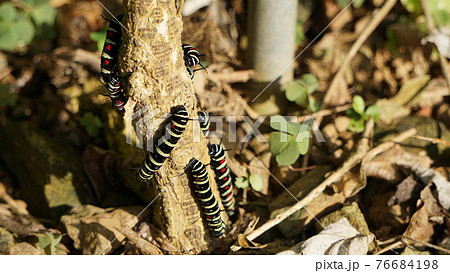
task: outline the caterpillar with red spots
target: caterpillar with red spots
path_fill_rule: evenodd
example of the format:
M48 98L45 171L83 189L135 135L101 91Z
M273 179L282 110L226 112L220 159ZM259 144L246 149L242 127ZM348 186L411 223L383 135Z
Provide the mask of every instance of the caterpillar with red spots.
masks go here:
M213 170L215 174L215 179L218 186L223 206L231 220L236 216L236 212L235 200L233 194L233 187L231 173L226 161L226 156L225 151L221 145L217 144L210 144L209 147L209 153L211 161L210 165Z
M141 166L137 175L138 179L146 182L150 180L157 172L171 152L181 137L182 133L185 131L186 125L189 119L187 110L183 105L179 105L181 106L176 107L174 112L168 125L165 130L165 135L169 137L166 138L164 135L161 139L162 140L161 144L157 145L154 150L147 155Z
M105 20L109 21L109 25L107 29L106 35L106 39L103 48L101 58L101 76L105 82L109 82L109 81L117 68L118 60L118 55L122 39L121 25L118 23L123 19L123 15L119 15L116 19L110 20L105 18Z
M211 189L207 171L205 165L197 159L192 158L188 165L191 169L192 181L195 194L199 200L202 211L208 227L213 233L214 237L219 237L223 235L225 231L224 224L222 218L220 214L220 210L217 199L215 197Z
M110 76L110 81L105 85L109 93L109 96L112 102L113 106L117 111L122 112L124 111L124 107L127 102L128 98L125 95L121 86L121 78L115 74L112 74L111 78Z

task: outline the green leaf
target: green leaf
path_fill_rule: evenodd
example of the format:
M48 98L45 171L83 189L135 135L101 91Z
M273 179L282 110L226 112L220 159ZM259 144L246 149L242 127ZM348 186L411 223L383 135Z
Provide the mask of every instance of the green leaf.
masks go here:
M412 12L410 13L415 13L417 14L422 13L422 8L420 0L402 0L400 1L407 11Z
M306 88L309 95L311 95L317 88L319 84L318 80L317 79L314 75L308 73L308 74L303 75L301 79L300 78L300 83Z
M245 177L238 177L237 179L236 177L235 184L237 188L239 188L243 189L248 187L249 186L249 182L247 178Z
M437 27L445 26L450 27L450 1L446 0L428 0L427 3L428 8L431 15Z
M17 33L19 41L23 41L25 44L29 44L31 42L34 37L35 31L34 26L29 19L25 19L18 21L13 24L12 29Z
M91 112L84 114L81 120L80 119L80 124L85 128L87 132L91 137L95 137L98 136L99 133L99 129L104 126L103 125L99 117L92 114Z
M356 112L353 108L350 108L346 110L346 114L349 118L353 119L357 119L355 120L362 118L362 116Z
M294 163L298 158L300 155L299 148L297 144L294 139L293 137L288 143L288 144L276 157L276 161L281 165L290 165Z
M308 93L307 89L303 86L297 83L293 83L289 84L286 90L286 98L290 101L294 102L298 105L304 107L306 107L308 103Z
M357 95L356 94L353 98L353 102L352 106L355 111L362 116L364 115L365 108L365 104L364 100L361 96Z
M278 132L271 132L269 136L269 144L270 152L275 155L279 154L288 144L288 136L286 133Z
M91 32L89 35L90 39L95 42L97 42L97 47L99 52L100 51L101 52L103 48L105 40L106 40L106 36L107 28L105 28L100 31L96 32Z
M298 123L290 122L288 122L287 126L287 130L289 134L293 135L297 135L298 134L300 130L302 125Z
M301 127L301 124L293 122L288 122L284 117L279 115L275 115L270 118L270 125L272 129L283 132L287 132L292 135L297 135Z
M305 130L307 131L300 132L295 140L297 144L297 148L298 152L302 155L305 155L307 152L309 148L310 135L310 131L309 130Z
M262 180L259 175L255 174L251 174L249 177L249 182L251 187L256 191L261 191L263 187L263 183Z
M8 2L3 2L5 3L0 4L0 21L6 22L10 22L16 19L16 9L14 5L12 3Z
M286 119L283 116L277 115L270 117L270 125L272 129L276 130L281 131L282 125L286 125L284 126L282 126L287 128L287 123Z
M17 102L18 96L16 93L10 93L9 89L9 85L0 85L0 107L5 107L9 106L13 107L15 106Z
M380 115L380 107L376 105L372 105L368 107L365 113L365 115L369 117L372 116L375 122L377 121Z
M56 18L57 11L54 7L50 6L48 2L46 2L38 5L33 9L31 15L33 19L37 25L47 24L48 25L53 26Z
M13 24L9 23L0 22L0 49L3 50L9 51L14 49L19 39L17 33L13 30L12 25Z
M43 249L47 248L51 243L51 238L48 237L50 236L44 235L43 235L39 237L39 241L37 245L39 247Z
M350 131L359 133L364 131L365 126L364 125L364 120L362 119L357 120L351 119L349 125L349 129Z
M313 96L309 96L308 98L309 102L309 109L314 112L316 112L320 110L320 104Z

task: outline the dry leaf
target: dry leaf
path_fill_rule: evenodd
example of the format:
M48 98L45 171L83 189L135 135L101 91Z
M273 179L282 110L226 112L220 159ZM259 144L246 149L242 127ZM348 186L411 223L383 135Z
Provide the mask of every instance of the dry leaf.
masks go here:
M394 205L403 203L412 199L413 200L417 199L419 197L420 187L419 183L414 180L411 176L406 177L401 183L397 185L397 189L395 193L391 198L388 203L388 206L392 206Z
M450 210L450 182L445 179L441 174L429 168L418 165L414 165L410 167L410 168L413 173L425 184L432 183L436 186L437 190L438 198L439 202L446 210Z
M424 38L421 42L424 44L427 42L431 42L435 44L436 44L438 50L441 55L445 57L450 59L450 28L446 27L440 27L440 28L433 30L430 36Z
M399 145L395 145L395 146L383 153L375 157L375 158L368 162L363 161L362 170L365 176L370 176L386 180L392 182L397 182L401 180L404 176L399 169L397 165L406 165L408 166L417 165L425 167L429 167L433 161L427 156L420 156L413 154L409 153L405 150Z
M114 209L103 209L90 205L76 206L70 210L69 215L62 215L61 222L65 225L68 235L74 242L74 247L78 249L82 250L83 254L107 254L120 247L121 243L126 237L118 231L127 228L133 228L138 222L137 215L142 211L143 207L130 207Z
M389 100L391 100L399 105L405 105L412 101L426 86L430 80L432 78L428 75L423 76L417 77L407 81L401 88L398 92L394 97Z
M334 223L327 226L328 227L317 235L310 238L303 243L295 246L288 252L282 252L278 254L292 254L292 252L296 254L311 255L366 255L370 244L374 238L372 234L365 236L359 234L357 230L352 227L346 218L342 218Z
M399 118L407 116L410 112L409 108L402 106L391 100L385 99L379 99L376 103L376 105L380 107L380 112L379 121L388 124L392 123L395 119L399 119Z
M420 195L421 197L419 206L420 208L414 213L408 226L405 232L404 231L404 236L410 237L416 240L426 242L430 242L434 233L434 223L442 224L444 221L444 217L440 207L437 201L433 195L429 186L426 186L422 191ZM423 245L417 242L413 244L419 247Z
M268 245L266 244L259 244L251 241L247 239L247 237L243 234L239 234L238 237L237 243L238 243L240 247L250 249L261 249L266 247Z

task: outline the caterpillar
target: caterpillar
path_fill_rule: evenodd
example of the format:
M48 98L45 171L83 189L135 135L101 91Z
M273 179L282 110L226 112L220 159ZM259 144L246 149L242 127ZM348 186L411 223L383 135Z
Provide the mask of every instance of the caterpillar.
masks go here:
M235 216L236 212L235 200L233 194L233 186L231 180L231 173L226 161L226 156L225 151L221 145L217 144L210 144L209 147L209 153L211 161L211 167L215 173L215 177L219 190L222 202L225 209L230 218L234 218L232 217Z
M197 66L195 65L200 64L200 55L198 51L193 47L186 43L183 43L182 46L184 56L183 57L185 62L185 66L190 67Z
M127 102L128 98L126 97L120 84L121 78L115 74L112 74L108 83L106 84L105 85L109 93L109 96L112 102L114 108L120 112L124 112L124 107Z
M199 111L197 112L199 125L202 131L207 138L209 134L210 121L210 118L208 114L205 112L203 111Z
M224 234L225 231L217 200L213 194L210 185L207 171L205 165L198 160L193 157L189 163L191 169L192 181L194 187L194 191L200 203L208 228L213 232L214 237L219 237Z
M200 63L200 56L201 56L197 50L193 47L186 43L182 44L183 53L183 57L185 64L187 70L191 79L192 80L194 76L194 72L200 70L205 70L206 72L206 68ZM191 67L197 66L195 65L199 65L203 68L193 70Z
M114 20L110 20L105 18L105 20L109 21L109 25L107 29L106 38L103 48L101 58L101 73L102 77L105 82L109 82L112 75L116 69L118 61L117 57L120 47L121 41L122 43L121 27L119 23L113 19ZM123 18L123 15L119 15L116 19L120 22Z
M138 179L143 181L147 181L151 179L163 164L166 158L168 157L180 138L185 129L187 123L189 119L188 114L185 107L182 105L177 107L176 107L174 113L170 122L166 128L165 135L168 135L168 138L162 137L162 143L155 147L154 151L148 153L146 157L141 166L137 175Z

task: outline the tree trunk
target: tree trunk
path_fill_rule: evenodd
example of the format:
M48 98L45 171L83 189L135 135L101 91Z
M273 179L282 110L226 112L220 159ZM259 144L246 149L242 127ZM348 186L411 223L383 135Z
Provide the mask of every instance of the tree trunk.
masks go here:
M125 75L126 89L129 99L126 107L125 120L134 122L134 128L138 135L142 133L143 139L150 140L160 128L165 119L159 118L169 114L173 106L181 105L185 106L191 118L195 118L198 106L192 84L185 67L182 54L181 41L182 22L181 16L177 14L176 0L124 0L125 13L123 23L127 30L123 30L123 41L120 56L121 75ZM205 228L197 205L191 193L188 178L184 171L190 159L194 157L205 163L209 163L206 140L202 135L199 142L194 140L194 133L199 134L198 122L194 120L189 122L180 140L151 183L159 197L152 206L154 214L154 220L166 233L172 243L185 253L198 253L206 250L210 244L209 232ZM155 117L149 116L151 110L155 113ZM140 119L142 126L138 126ZM141 183L136 178L136 183Z

